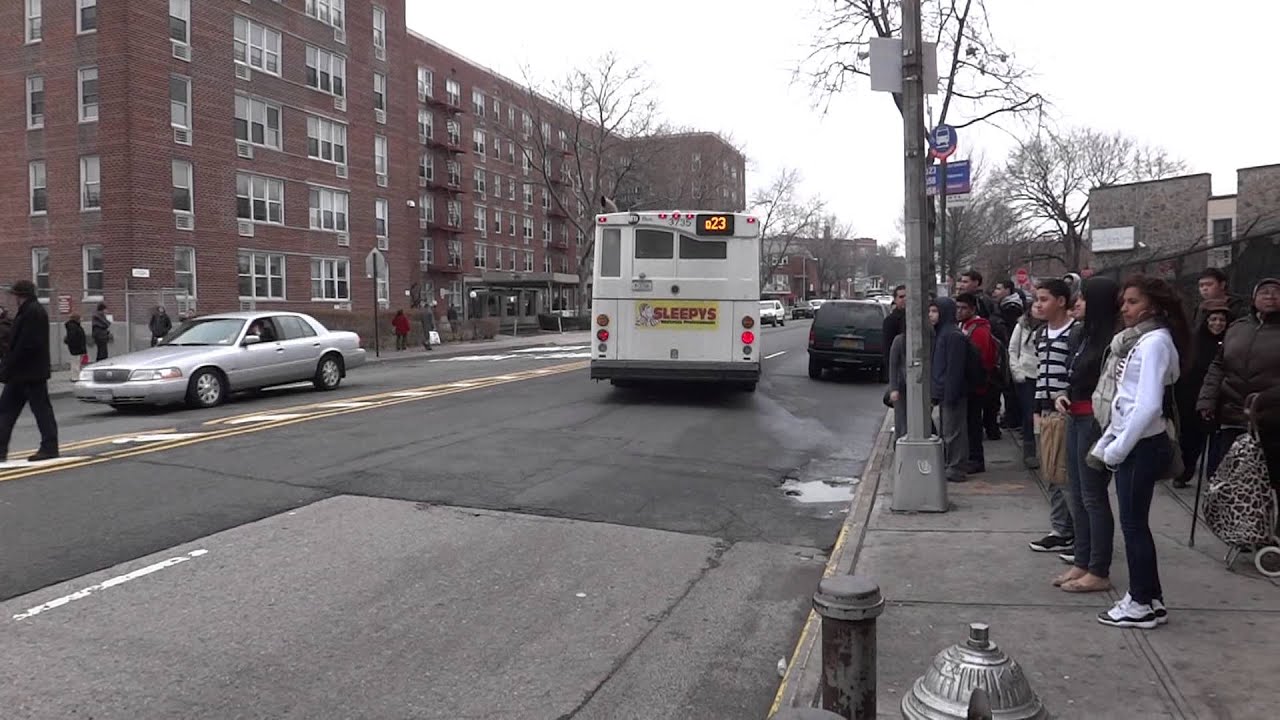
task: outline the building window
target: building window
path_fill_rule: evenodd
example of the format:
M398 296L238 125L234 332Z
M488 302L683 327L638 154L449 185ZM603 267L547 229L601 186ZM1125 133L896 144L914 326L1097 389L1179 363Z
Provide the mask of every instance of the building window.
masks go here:
M495 173L494 181L492 184L492 196L496 199L500 199L502 195L502 179L499 174Z
M278 31L237 15L234 20L234 59L236 63L244 64L269 74L280 75L281 33Z
M476 128L473 132L473 152L479 156L483 160L486 153L486 143L487 139L485 131Z
M379 238L384 238L388 237L389 202L381 197L375 200L375 235Z
M460 124L455 120L447 120L446 127L448 140L448 144L452 146L460 146Z
M1212 245L1218 245L1229 244L1232 242L1234 230L1234 223L1232 218L1222 218L1212 220Z
M533 124L532 117L526 112L522 112L522 133L526 140L531 133Z
M484 118L486 112L485 95L482 90L473 89L472 97L473 107L473 114L479 118Z
M98 245L85 245L82 251L82 271L84 295L85 299L98 299L103 296L104 284L103 255L102 247Z
M428 68L420 66L417 69L418 97L421 102L434 96L433 87L433 72Z
M541 191L541 206L543 210L550 210L550 195L547 189L543 188Z
M281 110L279 106L258 99L237 95L235 101L235 135L237 140L275 149L281 149Z
M81 211L97 210L101 208L101 195L100 160L99 156L86 156L81 158L80 163Z
M517 225L515 213L508 213L507 226L509 236L514 237L516 233Z
M307 121L308 133L308 153L309 157L344 166L347 162L346 148L347 140L347 127L343 124L319 117L309 116Z
M487 234L487 209L482 206L475 206L473 210L474 227L482 236Z
M171 126L178 128L191 129L191 114L190 110L191 102L191 82L189 78L178 76L170 76Z
M531 206L533 202L533 185L530 183L522 183L522 201L525 206Z
M501 111L501 104L498 98L493 98L492 103L492 109L495 121L495 122L500 123L502 114Z
M27 129L39 129L44 127L45 100L44 81L42 76L37 75L27 77Z
M474 264L476 268L487 268L487 246L482 244L475 244L475 257Z
M188 298L195 298L197 289L195 251L194 247L178 246L174 251L175 286L184 291Z
M311 229L338 232L348 232L348 208L349 196L347 192L327 188L313 187L309 191L310 225Z
M418 113L418 131L420 139L425 140L433 139L434 134L433 127L433 116L430 111L424 108L419 108Z
M345 16L345 0L306 0L305 7L306 14L322 22L335 28L343 28Z
M48 209L47 186L46 165L44 160L37 160L29 163L29 210L32 215L45 215Z
M482 196L486 194L486 174L484 170L480 168L476 168L473 172L473 181L474 191L478 194Z
M376 278L376 291L378 302L381 307L385 308L389 305L390 285L390 272L388 267L385 273L379 274Z
M533 235L533 220L529 217L524 217L522 220L522 232L524 240L528 241L532 239Z
M434 239L429 236L420 237L420 263L432 266L435 262L434 257Z
M451 160L447 162L448 185L453 186L459 186L461 178L460 169L460 164L456 161Z
M541 123L541 134L543 142L543 146L545 147L550 144L551 138L551 124L545 121Z
M526 250L523 254L524 260L523 268L525 272L532 272L534 267L534 252Z
M306 56L306 84L315 89L339 97L345 97L345 78L346 62L345 57L308 45L305 52Z
M501 211L495 211L493 219L494 227L494 233L497 235L501 235L503 226L502 222L503 214Z
M507 161L514 164L515 160L515 143L511 140L507 140Z
M312 300L323 301L350 301L350 271L348 259L324 258L312 258L311 263L311 288Z
M97 28L97 14L96 12L97 0L77 0L78 11L77 14L77 33L82 34L94 32Z
M283 224L283 206L284 182L279 179L241 173L237 177L237 218L262 223Z
M189 44L190 0L169 0L169 20L171 40L183 44Z
M462 205L461 201L455 200L448 200L446 205L447 215L447 224L452 227L461 227Z
M446 99L448 104L455 107L460 107L461 87L459 81L452 79L446 79Z
M189 214L193 212L193 181L192 166L189 161L174 159L172 163L173 208L175 212Z
M516 200L517 184L515 177L509 177L507 182L508 194L508 200L512 201Z
M26 0L26 11L25 38L27 43L39 42L42 38L42 0Z
M374 144L375 166L375 173L379 176L386 177L388 173L388 141L386 136L376 134Z
M375 5L372 10L373 26L373 46L385 50L386 46L386 12L384 8Z
M78 72L79 119L81 123L98 121L99 113L98 67L81 68Z
M49 299L51 291L50 257L48 248L34 248L31 253L32 267L32 281L36 285L38 298Z
M544 242L550 242L552 235L552 224L548 221L544 221L542 225L542 238Z
M544 260L543 267L545 273L552 273L552 260L550 254L544 254Z
M434 182L434 157L429 153L424 152L420 154L419 173L420 177L424 179L428 182Z
M521 150L521 166L523 175L528 176L531 170L531 158L530 153L527 149L523 148Z
M244 298L284 300L285 296L285 256L281 254L271 254L240 251L237 258L238 264L239 295Z
M375 72L373 76L374 109L386 112L387 107L387 100L386 96L387 86L387 76L381 73Z

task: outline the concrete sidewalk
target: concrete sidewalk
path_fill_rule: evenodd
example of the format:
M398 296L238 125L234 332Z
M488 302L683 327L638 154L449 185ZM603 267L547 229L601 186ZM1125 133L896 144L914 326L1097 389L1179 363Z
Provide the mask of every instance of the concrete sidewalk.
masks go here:
M879 581L887 606L879 621L879 717L900 717L899 703L939 650L965 639L968 622L989 622L993 641L1019 662L1049 711L1057 718L1274 718L1280 707L1280 631L1280 585L1256 573L1249 555L1240 559L1230 573L1222 561L1227 549L1201 524L1194 548L1187 547L1195 485L1179 491L1166 482L1158 486L1151 516L1170 616L1168 624L1151 631L1114 629L1097 623L1094 616L1124 594L1128 584L1122 536L1117 522L1112 580L1117 589L1106 593L1070 594L1053 587L1050 580L1067 567L1055 554L1030 552L1027 543L1044 535L1048 527L1048 501L1037 473L1023 469L1011 432L1006 440L986 443L987 472L963 484L949 486L952 511L940 514L898 514L890 511L892 461L886 459L878 481L859 488L850 511L848 548L835 572L857 572ZM815 653L799 653L779 695L787 706L815 705L820 661ZM888 445L889 433L882 433L881 444Z
M368 366L380 363L487 354L531 347L579 345L590 344L592 337L591 331L571 331L560 333L542 333L518 336L499 336L491 340L459 342L446 342L428 353L419 345L405 351L383 348L380 357L376 357L372 350L368 350ZM69 372L65 371L55 371L49 383L50 396L54 398L67 397L73 395L73 385L69 379Z

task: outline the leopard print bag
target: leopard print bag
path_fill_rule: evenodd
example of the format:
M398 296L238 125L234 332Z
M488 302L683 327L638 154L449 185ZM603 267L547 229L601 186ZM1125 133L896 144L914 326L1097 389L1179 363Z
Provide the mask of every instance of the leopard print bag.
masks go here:
M1277 518L1277 498L1270 482L1266 461L1258 440L1252 433L1244 433L1236 439L1223 458L1205 493L1203 512L1206 525L1222 542L1234 547L1268 545L1274 542Z

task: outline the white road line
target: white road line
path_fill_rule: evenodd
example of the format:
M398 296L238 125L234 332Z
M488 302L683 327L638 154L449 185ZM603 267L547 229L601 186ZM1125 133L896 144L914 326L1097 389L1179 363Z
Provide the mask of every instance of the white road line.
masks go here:
M402 391L389 394L392 397L403 398L420 397L424 397L433 393L426 391Z
M322 408L337 409L341 409L373 406L376 403L365 401L340 401L338 402L327 403L317 406Z
M87 597L93 593L108 589L181 563L193 558L208 554L206 549L198 549L190 552L183 556L174 557L134 571L129 573L111 578L101 583L90 586L73 593L33 607L24 612L12 616L13 620L18 621L31 617L80 599Z
M233 425L279 421L288 420L304 417L304 414L283 413L281 414L265 414L255 415L228 420L227 423Z
M590 345L551 345L531 348L511 350L510 353L527 354L534 354L543 352L570 351L590 350Z
M147 434L115 439L111 442L120 445L124 444L137 443L158 442L187 439L200 436L203 433L160 433L158 434Z
M783 350L785 351L781 351L768 355L766 355L764 359L768 360L773 358L778 357L787 353L787 351Z
M0 470L7 470L23 468L33 468L49 466L68 463L86 459L88 456L63 456L55 459L33 462L29 462L22 460L17 460L4 462L0 462Z

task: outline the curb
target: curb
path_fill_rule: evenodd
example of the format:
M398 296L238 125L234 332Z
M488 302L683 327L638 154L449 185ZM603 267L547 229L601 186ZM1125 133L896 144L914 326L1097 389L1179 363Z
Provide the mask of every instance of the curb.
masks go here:
M861 479L854 493L847 516L827 561L822 577L851 572L856 563L879 488L884 465L893 437L893 416L891 410L886 412ZM815 708L821 685L821 659L818 644L820 620L816 612L811 609L790 658L767 717L771 718L782 709L798 707Z
M367 353L366 367L379 365L385 363L393 363L426 358L430 359L455 357L467 355L488 350L495 352L539 346L545 343L532 341L526 344L511 345L504 347L490 347L486 348L468 347L457 347L453 349L440 351L433 351L429 354L405 353L398 353L393 350L380 358ZM64 388L50 389L49 398L54 399L74 397L74 388L69 386ZM581 343L560 340L545 342L546 347L561 347L577 345ZM560 338L560 333L548 333L547 338ZM466 343L448 343L435 347L448 347Z

